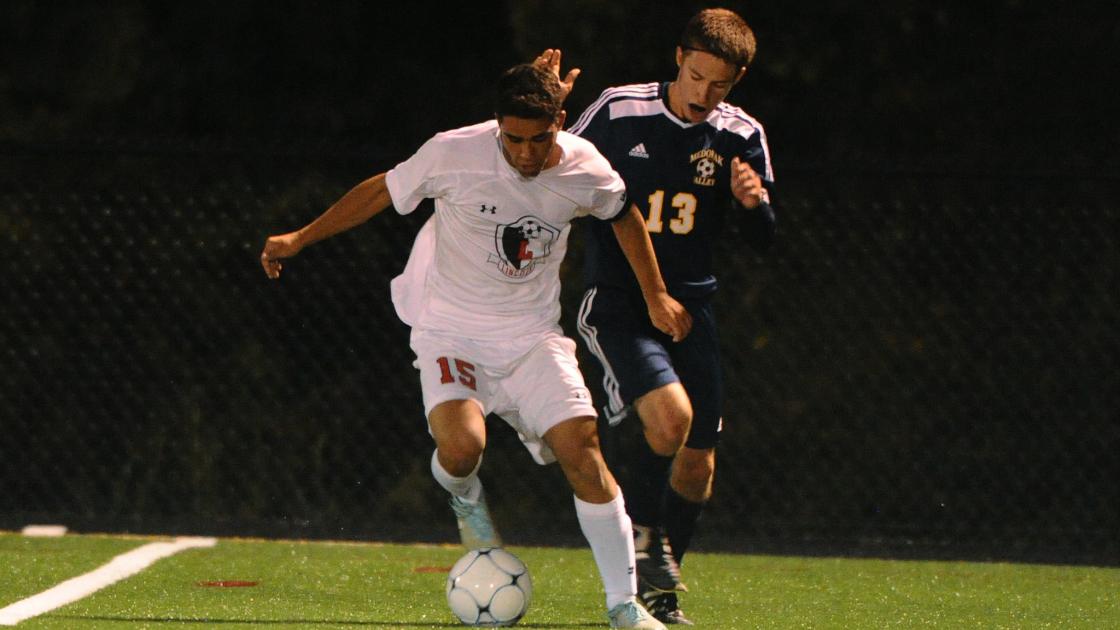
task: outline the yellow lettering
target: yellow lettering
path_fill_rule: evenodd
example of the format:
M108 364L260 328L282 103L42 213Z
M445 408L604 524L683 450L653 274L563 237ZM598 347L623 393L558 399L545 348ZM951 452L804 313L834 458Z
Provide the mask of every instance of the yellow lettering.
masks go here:
M690 163L703 158L708 158L713 160L720 166L722 167L724 163L724 158L720 155L710 148L706 148L690 155Z

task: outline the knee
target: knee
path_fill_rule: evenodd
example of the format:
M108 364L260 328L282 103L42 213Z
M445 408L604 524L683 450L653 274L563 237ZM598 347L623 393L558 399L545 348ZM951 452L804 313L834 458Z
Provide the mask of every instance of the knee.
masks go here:
M668 457L679 451L684 444L684 439L688 437L691 420L688 416L663 416L658 420L645 425L645 439L650 445L654 453Z
M552 447L559 463L569 476L581 480L589 480L598 479L605 467L599 446L597 435L593 433L570 435L566 440L556 444Z
M636 410L641 418L646 439L653 451L661 456L673 456L684 445L690 430L692 418L692 407L687 395L680 383L672 383L649 393L636 402Z
M610 474L605 463L598 451L584 451L578 456L567 460L562 466L570 483L575 490L582 487L603 485Z
M454 400L441 403L429 413L429 425L431 434L436 444L437 458L444 470L453 476L462 477L469 475L477 466L485 447L486 439L485 420L477 403L469 400Z
M576 496L585 501L596 503L603 503L612 499L617 493L616 483L605 463L601 452L594 418L587 417L566 421L555 427L545 434L544 439L555 455Z
M437 456L441 465L448 473L457 477L464 477L468 475L475 469L479 462L485 447L485 441L474 434L463 433L445 439L437 443Z

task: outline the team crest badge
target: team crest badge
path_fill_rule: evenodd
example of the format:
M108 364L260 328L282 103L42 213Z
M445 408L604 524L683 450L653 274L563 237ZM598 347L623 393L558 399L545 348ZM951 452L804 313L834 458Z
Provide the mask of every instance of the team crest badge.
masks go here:
M705 186L714 186L716 170L724 165L724 157L720 155L710 148L706 148L694 153L690 157L690 163L695 165L696 174L693 180L694 184Z
M489 257L488 262L495 264L502 273L511 278L527 278L537 266L543 264L550 253L553 244L560 235L560 230L532 216L524 216L512 223L498 225L495 232L495 253Z

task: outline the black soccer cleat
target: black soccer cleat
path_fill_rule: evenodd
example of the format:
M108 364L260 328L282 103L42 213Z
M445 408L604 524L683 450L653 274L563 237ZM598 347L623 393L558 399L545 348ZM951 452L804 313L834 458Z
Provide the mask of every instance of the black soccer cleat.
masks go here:
M662 592L687 591L687 587L681 581L679 566L671 552L667 537L663 536L658 528L639 525L634 525L635 556L639 583L639 591L655 590Z
M647 609L654 618L666 625L695 625L692 621L687 618L679 606L676 592L655 591L643 591L640 596Z

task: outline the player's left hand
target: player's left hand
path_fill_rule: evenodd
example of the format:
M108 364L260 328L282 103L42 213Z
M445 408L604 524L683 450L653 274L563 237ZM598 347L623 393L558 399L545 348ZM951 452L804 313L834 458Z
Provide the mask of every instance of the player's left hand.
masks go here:
M533 62L534 65L550 71L560 80L562 101L566 99L574 87L574 83L582 71L578 68L571 69L563 79L560 79L560 69L562 53L559 49L546 49Z
M673 342L678 342L682 340L689 334L692 324L692 317L685 307L667 293L662 293L647 303L651 321L658 330L672 337Z
M754 208L768 200L767 194L760 177L747 162L741 160L737 157L733 157L731 164L731 175L730 179L732 192L736 200L746 208Z

